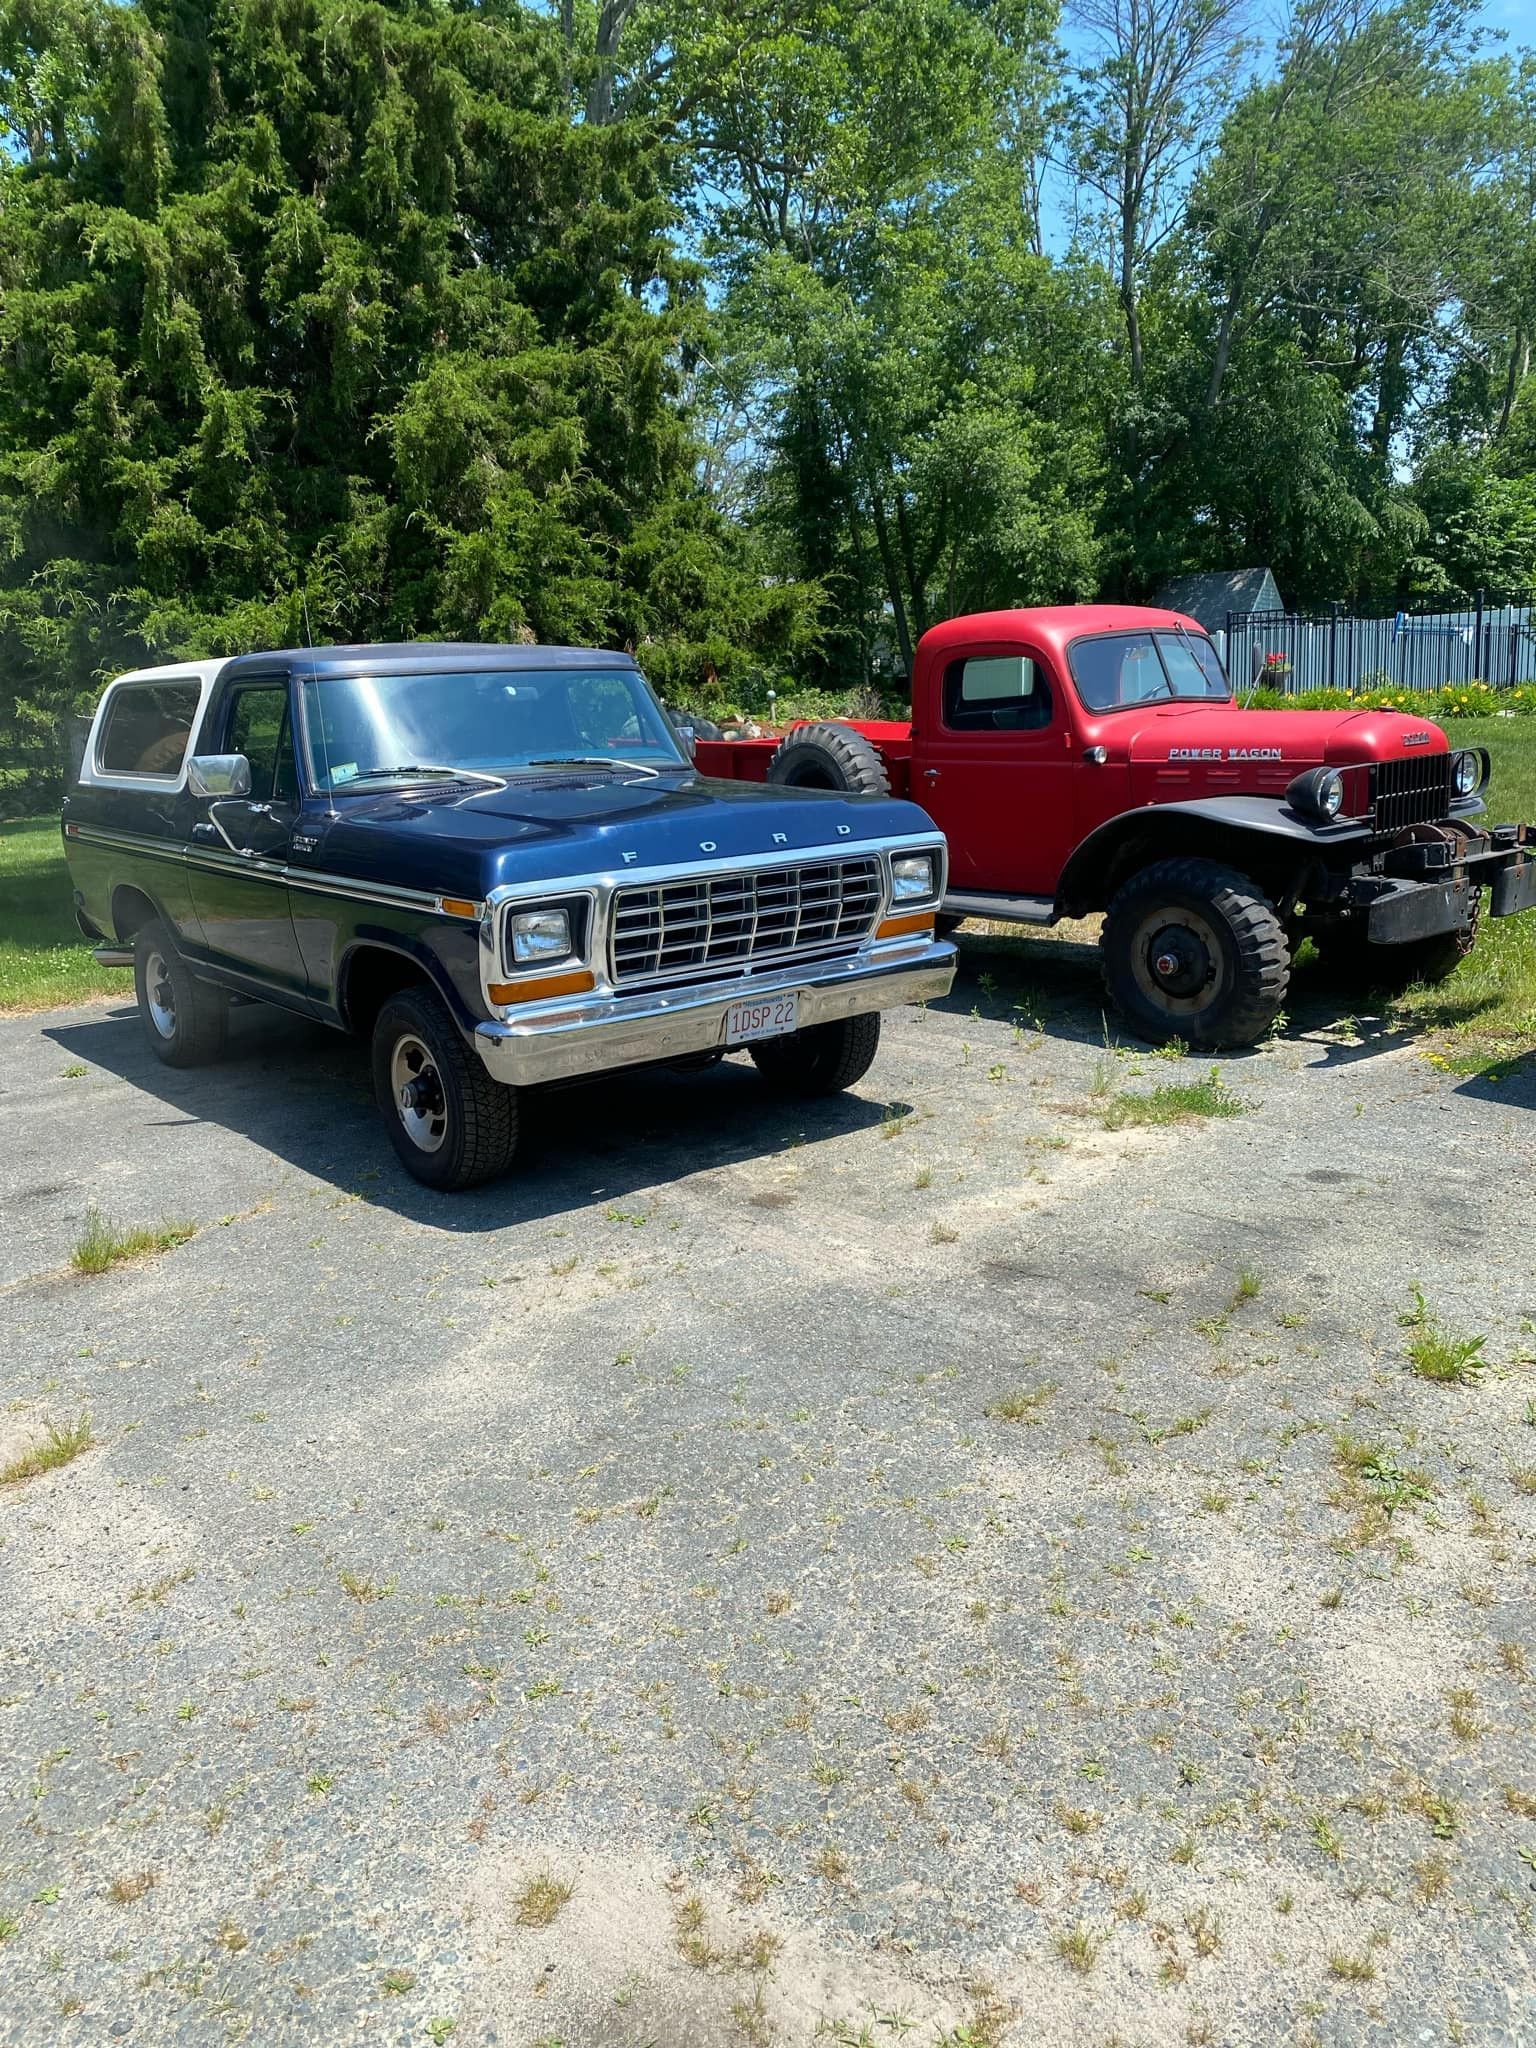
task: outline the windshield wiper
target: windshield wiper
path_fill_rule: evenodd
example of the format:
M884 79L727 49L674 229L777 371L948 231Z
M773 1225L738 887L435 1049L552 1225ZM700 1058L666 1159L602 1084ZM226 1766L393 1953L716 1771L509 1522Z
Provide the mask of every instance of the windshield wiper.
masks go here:
M401 764L396 766L372 768L350 777L339 786L343 788L369 780L417 777L443 778L481 782L494 787L501 787L504 778L464 768L435 764Z
M551 766L594 767L637 771L654 777L659 771L656 767L646 762L613 757L576 755L572 756L534 757L525 765L533 767Z

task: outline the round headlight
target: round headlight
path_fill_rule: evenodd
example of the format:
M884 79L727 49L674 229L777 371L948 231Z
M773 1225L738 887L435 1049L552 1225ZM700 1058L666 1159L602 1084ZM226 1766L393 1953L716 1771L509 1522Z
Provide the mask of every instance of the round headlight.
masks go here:
M931 897L934 891L934 863L932 854L895 856L891 862L892 884L892 898L895 902L918 901Z
M1304 772L1292 781L1286 791L1287 802L1296 810L1323 821L1331 821L1339 816L1344 803L1344 782L1340 772L1319 768Z
M1454 755L1452 763L1452 781L1455 794L1460 797L1467 797L1475 794L1482 780L1482 765L1478 754L1471 750L1461 750Z

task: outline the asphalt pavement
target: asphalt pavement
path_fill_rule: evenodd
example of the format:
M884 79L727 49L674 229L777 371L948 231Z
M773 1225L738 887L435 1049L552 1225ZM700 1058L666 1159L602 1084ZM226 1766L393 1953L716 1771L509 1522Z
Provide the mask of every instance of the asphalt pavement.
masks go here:
M838 1102L784 1105L737 1058L704 1075L641 1075L540 1096L519 1171L472 1196L431 1196L402 1175L374 1118L363 1055L343 1040L246 1008L222 1065L178 1074L155 1063L125 1002L0 1022L0 1465L53 1423L90 1414L94 1444L68 1466L0 1489L0 2043L509 2043L511 2048L724 2048L728 2045L1533 2042L1536 2032L1536 1273L1536 1075L1458 1081L1405 1041L1305 990L1282 1037L1218 1067L1242 1114L1167 1128L1105 1129L1106 1105L1210 1069L1114 1041L1084 948L966 938L964 975L946 1004L893 1017L871 1075ZM69 1267L89 1204L120 1224L192 1223L190 1241L91 1278ZM1422 1380L1407 1356L1421 1334L1485 1340L1465 1384Z

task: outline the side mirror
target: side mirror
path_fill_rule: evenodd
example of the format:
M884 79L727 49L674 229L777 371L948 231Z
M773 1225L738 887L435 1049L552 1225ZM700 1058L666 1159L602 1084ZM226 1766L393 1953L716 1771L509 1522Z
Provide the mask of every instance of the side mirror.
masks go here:
M675 729L687 757L691 762L696 760L697 735L692 724L678 724Z
M252 783L249 761L242 753L193 756L188 765L188 787L195 796L208 799L245 797L250 794Z

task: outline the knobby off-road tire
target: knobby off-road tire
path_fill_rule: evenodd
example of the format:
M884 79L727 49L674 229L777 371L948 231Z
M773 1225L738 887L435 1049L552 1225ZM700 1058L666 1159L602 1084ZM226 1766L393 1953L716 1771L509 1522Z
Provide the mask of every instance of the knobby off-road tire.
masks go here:
M1197 1050L1251 1044L1267 1035L1286 998L1292 955L1284 928L1271 903L1251 879L1214 861L1190 858L1158 862L1132 876L1111 899L1101 940L1104 977L1109 996L1137 1034L1156 1043L1178 1038Z
M376 1100L395 1149L405 1169L426 1186L445 1191L464 1190L497 1177L511 1165L518 1141L518 1099L516 1090L492 1079L473 1050L468 1048L441 998L427 988L409 988L389 998L378 1013L372 1037L372 1067Z
M1446 979L1474 949L1480 932L1481 890L1472 892L1468 923L1456 930L1396 945L1373 944L1344 929L1313 935L1324 972L1336 983L1357 989L1398 992L1416 983L1436 984Z
M849 726L828 722L799 727L785 738L770 759L765 778L771 784L882 796L891 794L887 766L875 746L864 736Z
M877 1053L880 1036L880 1015L878 1011L807 1028L784 1037L765 1040L748 1048L763 1080L781 1092L804 1097L828 1096L849 1089L867 1072Z
M158 1058L170 1067L189 1067L214 1061L225 1050L229 1001L223 991L196 977L180 954L169 926L156 919L141 926L134 936L135 987L141 1024L148 1042Z

